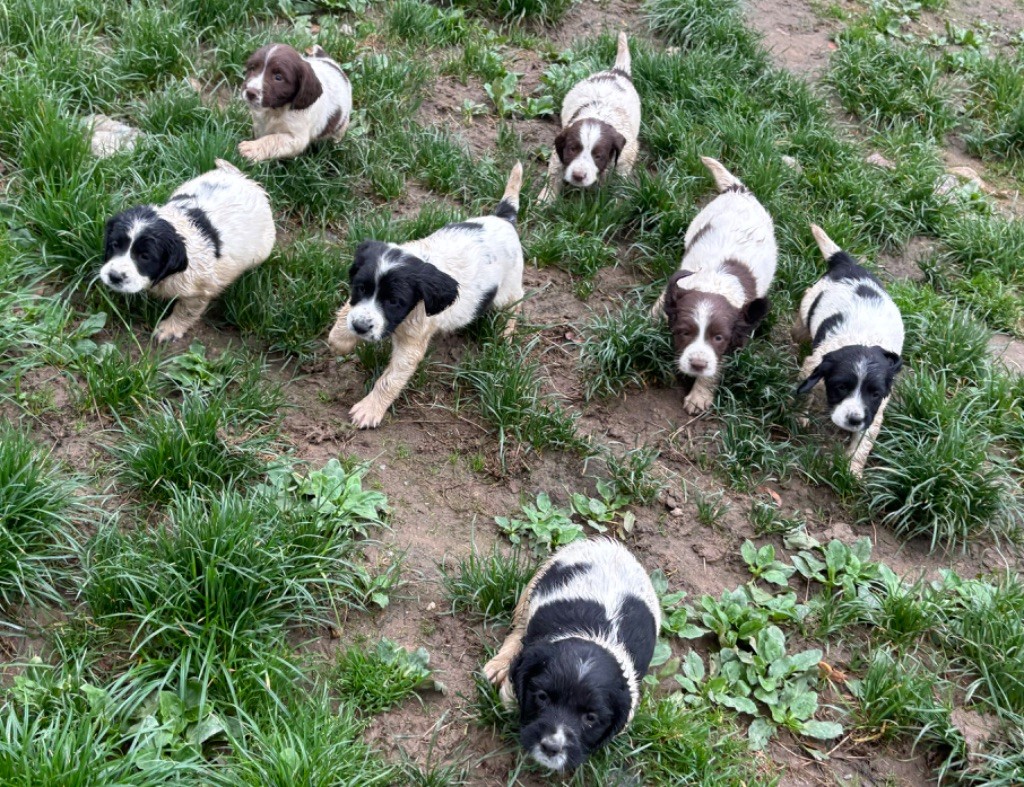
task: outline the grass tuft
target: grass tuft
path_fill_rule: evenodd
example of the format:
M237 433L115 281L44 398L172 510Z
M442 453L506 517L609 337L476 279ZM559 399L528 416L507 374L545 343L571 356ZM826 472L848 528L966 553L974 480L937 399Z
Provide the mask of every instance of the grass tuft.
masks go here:
M452 604L453 612L463 612L496 624L507 624L511 621L512 611L535 570L530 561L517 546L507 553L500 550L496 544L490 554L481 556L474 550L468 557L459 559L456 565L449 569L447 562L441 564L440 568L444 589Z

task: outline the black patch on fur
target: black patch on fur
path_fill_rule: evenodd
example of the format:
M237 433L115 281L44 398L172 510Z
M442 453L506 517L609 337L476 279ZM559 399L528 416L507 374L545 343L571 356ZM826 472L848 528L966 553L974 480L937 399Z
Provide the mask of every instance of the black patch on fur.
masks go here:
M640 597L629 595L624 600L620 608L618 632L619 639L632 658L635 668L638 683L644 678L652 658L658 634L654 617L648 607Z
M617 67L610 68L611 73L622 77L632 82L631 74L625 70Z
M453 230L460 230L480 232L484 229L480 223L472 221L464 221L449 224L444 227L444 229Z
M806 319L806 325L810 326L812 324L813 316L822 299L824 293L820 292L815 298L810 307Z
M701 227L692 237L689 244L685 247L687 252L694 247L707 233L713 229L713 225L709 222Z
M191 222L195 225L202 235L213 245L215 258L220 258L221 254L221 238L219 233L210 221L209 217L205 211L198 207L193 207L185 211L189 217Z
M812 341L812 348L815 349L826 339L831 331L843 323L845 319L843 315L838 313L829 316L820 324L814 334Z
M594 634L611 635L611 623L606 615L604 606L596 601L575 599L552 601L541 606L530 619L524 639L524 643L553 636L571 631L585 630Z
M193 194L189 194L185 193L183 194L178 194L171 197L169 201L171 202L180 201L186 201L191 200L197 197Z
M626 679L619 664L609 652L592 642L576 637L556 642L543 641L526 644L510 667L510 677L520 709L520 742L524 750L531 752L543 739L562 727L567 738L563 751L566 755L565 770L577 768L595 751L610 741L626 724L632 704Z
M497 292L497 285L484 293L482 298L478 303L472 319L475 321L481 317L489 309L493 302Z
M494 211L494 215L499 218L503 219L514 225L516 224L518 213L518 209L511 201L503 198L498 204Z
M820 364L797 390L797 394L806 394L821 380L825 381L826 398L831 412L847 398L858 392L865 411L865 419L861 428L866 429L873 421L882 400L891 394L896 375L902 367L902 358L895 353L885 350L878 346L850 345L824 355ZM865 367L862 380L858 368L862 363Z
M151 206L140 206L121 213L109 219L105 227L104 262L109 261L113 257L128 251L139 273L150 280L151 285L156 284L171 275L184 271L187 267L187 253L184 241L171 224L158 216ZM132 240L129 235L132 226L141 223L141 228Z
M828 259L828 271L825 276L832 281L853 281L862 280L873 281L881 287L881 283L869 271L859 264L851 255L844 251L838 251Z
M534 588L534 592L546 593L568 584L573 578L583 574L590 570L592 564L585 562L568 564L555 562L543 575L538 581Z
M740 183L735 183L723 189L720 193L736 193L747 194L751 192L744 184Z
M593 101L588 101L578 107L565 125L567 126L572 124L577 120L584 110L596 105L599 102Z
M586 81L596 82L613 81L618 89L623 90L625 89L617 83L619 78L624 78L630 82L632 77L621 69L614 68L607 71L597 73L588 77Z
M878 290L866 284L860 284L855 290L856 295L862 298L873 300L882 300L882 295Z

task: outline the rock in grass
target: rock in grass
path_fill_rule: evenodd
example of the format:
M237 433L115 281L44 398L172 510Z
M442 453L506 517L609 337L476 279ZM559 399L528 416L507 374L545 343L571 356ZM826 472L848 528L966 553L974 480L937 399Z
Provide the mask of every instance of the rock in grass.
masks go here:
M91 150L93 155L103 159L122 151L133 151L137 138L143 133L138 129L122 123L102 114L89 116L88 121L92 129Z

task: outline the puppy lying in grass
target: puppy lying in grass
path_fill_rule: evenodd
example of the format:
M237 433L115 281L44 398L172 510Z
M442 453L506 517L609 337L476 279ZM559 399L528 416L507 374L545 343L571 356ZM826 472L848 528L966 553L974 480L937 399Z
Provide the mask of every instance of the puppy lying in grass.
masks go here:
M820 227L812 225L812 232L828 265L828 272L805 292L801 302L798 319L792 331L796 343L811 342L812 352L803 363L800 376L803 381L796 391L800 396L809 392L823 380L832 422L839 428L852 433L848 448L851 472L860 477L880 428L896 375L902 367L904 327L900 311L879 280L836 245Z
M296 157L314 141L326 138L342 139L349 125L352 109L352 90L348 79L338 64L319 46L314 46L307 57L286 44L270 44L256 51L247 61L242 94L248 105L253 118L255 139L239 143L238 150L242 156L252 161Z
M103 264L98 277L111 289L128 294L146 290L163 299L177 299L172 314L159 325L153 337L160 342L180 339L191 329L213 299L245 271L265 261L274 247L276 231L268 197L262 187L242 174L233 164L217 159L217 168L181 185L164 206L139 206L118 214L106 222Z
M721 374L723 357L730 351L744 346L769 310L767 293L776 272L777 250L772 219L747 187L714 159L702 157L702 161L714 177L720 194L702 210L688 227L685 237L685 252L680 269L670 277L665 291L653 307L651 315L657 317L663 308L671 329L679 372L696 379L684 400L684 408L691 415L702 413L711 406L714 392Z
M622 544L610 538L575 542L558 550L535 574L516 605L512 628L497 654L483 667L486 677L499 687L502 698L508 705L519 703L522 748L537 762L556 771L576 768L629 724L639 704L642 681L651 661L661 623L660 603L646 571Z
M632 83L631 60L626 34L619 32L616 62L612 69L593 74L575 85L564 98L561 115L562 129L555 139L555 150L551 155L547 184L538 197L541 202L553 200L561 191L563 180L571 185L586 188L592 186L604 177L610 165L614 165L619 175L629 175L637 158L641 112L639 96Z
M336 355L349 354L359 340L378 342L391 337L392 351L390 362L370 393L350 409L351 421L360 428L376 428L423 358L434 333L452 332L467 326L491 306L503 308L522 301L523 254L516 226L523 169L518 162L511 173L503 196L494 214L447 225L424 239L398 245L369 239L360 243L350 270L350 301L339 311L327 343ZM507 324L506 335L515 330L515 318Z

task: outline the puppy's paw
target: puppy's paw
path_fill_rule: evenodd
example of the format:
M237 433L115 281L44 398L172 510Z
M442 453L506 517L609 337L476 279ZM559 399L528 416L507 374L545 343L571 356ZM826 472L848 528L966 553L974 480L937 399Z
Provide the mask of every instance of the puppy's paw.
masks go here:
M545 186L538 195L537 200L538 204L547 204L553 202L555 198L555 196L552 189L547 186Z
M338 356L347 355L353 351L359 339L345 331L338 331L336 334L333 330L328 338L327 343L332 353Z
M352 423L357 427L361 429L370 429L377 428L383 419L387 408L380 409L375 401L371 401L372 395L365 398L353 406L349 412Z
M493 684L497 685L503 683L507 678L510 664L508 660L496 656L484 665L483 672L486 678Z
M512 682L506 678L501 684L499 688L499 696L504 706L508 709L515 709L517 702L512 684Z
M713 393L699 388L696 385L689 395L685 398L683 403L684 409L689 415L697 416L705 412L711 407L713 399Z
M257 140L247 140L238 143L238 151L241 156L246 159L254 162L263 160L264 158L261 148Z
M186 335L187 329L180 325L172 322L169 320L164 320L156 329L153 334L153 340L159 343L168 343L180 340Z
M800 428L805 429L809 428L811 425L811 421L809 417L805 416L798 416L796 420L797 423Z

